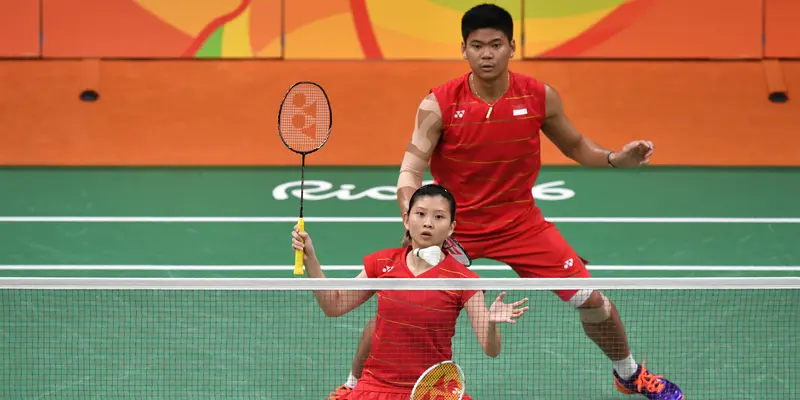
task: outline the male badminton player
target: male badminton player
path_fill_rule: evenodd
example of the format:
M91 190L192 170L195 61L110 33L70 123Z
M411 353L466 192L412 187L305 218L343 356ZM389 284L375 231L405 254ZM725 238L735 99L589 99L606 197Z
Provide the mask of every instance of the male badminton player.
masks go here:
M428 164L435 181L451 190L462 208L454 236L473 259L488 258L508 264L521 278L551 278L590 277L583 260L566 241L553 224L545 221L530 192L540 171L540 130L568 157L585 166L600 167L634 167L648 164L654 149L650 141L633 141L615 153L602 147L576 130L565 114L560 96L552 87L531 77L509 71L508 64L515 51L512 16L497 5L481 4L467 11L462 18L462 51L471 71L433 89L418 107L414 131L403 159L398 180L398 201L401 212L405 212L408 198L421 183ZM625 330L614 304L599 291L571 290L555 292L561 299L576 309L585 332L612 361L613 379L618 390L629 394L638 393L650 399L679 400L684 397L678 386L664 378L653 374L636 362L629 350ZM330 395L331 400L348 391L357 378L363 361L368 354L369 331L374 328L368 323L354 361L350 379Z
M417 379L432 365L452 358L451 340L455 333L456 322L461 310L465 309L482 349L488 356L495 357L501 352L501 335L498 323L513 323L527 311L528 307L522 307L528 298L509 304L503 303L504 292L487 309L482 291L469 290L447 291L422 291L380 290L378 294L378 311L368 357L357 385L341 398L368 400L407 400ZM439 185L431 184L419 188L409 197L409 212L402 217L411 242L410 247L380 250L364 257L364 268L358 278L478 278L478 275L442 251L441 246L452 233L455 226L456 204L453 195ZM374 293L370 291L335 291L314 291L317 302L327 316L336 317L347 313L367 301ZM307 276L311 278L325 278L308 233L292 231L292 245L294 250L303 250Z

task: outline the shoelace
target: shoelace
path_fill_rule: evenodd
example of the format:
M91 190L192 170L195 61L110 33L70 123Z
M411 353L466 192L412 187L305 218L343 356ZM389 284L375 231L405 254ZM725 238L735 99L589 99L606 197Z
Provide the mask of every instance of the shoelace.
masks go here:
M643 362L642 366L642 370L639 376L634 383L635 383L639 392L641 392L643 387L650 393L660 393L664 388L664 384L660 376L649 373L645 367Z

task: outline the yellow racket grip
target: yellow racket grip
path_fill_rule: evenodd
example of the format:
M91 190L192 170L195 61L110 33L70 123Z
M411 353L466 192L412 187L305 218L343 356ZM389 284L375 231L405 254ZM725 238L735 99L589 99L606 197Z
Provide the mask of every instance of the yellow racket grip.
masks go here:
M295 258L294 275L304 275L303 264L303 258L304 252L300 250L295 250ZM297 223L299 232L304 232L304 218L299 218Z

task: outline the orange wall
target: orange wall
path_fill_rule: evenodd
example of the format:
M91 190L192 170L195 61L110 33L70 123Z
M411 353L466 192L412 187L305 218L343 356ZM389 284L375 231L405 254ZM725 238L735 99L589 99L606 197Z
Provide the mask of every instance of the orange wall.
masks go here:
M796 0L765 0L765 22L765 56L777 58L780 57L787 57L800 58L800 14L800 1Z
M297 80L316 80L329 90L336 118L332 137L324 149L309 158L310 165L397 165L412 126L415 107L431 87L465 72L458 45L460 13L483 0L214 0L192 1L154 0L16 0L0 2L0 57L31 59L0 62L0 165L295 165L298 158L280 143L275 127L275 114L284 91ZM657 144L655 164L684 165L800 165L799 146L800 107L794 97L800 90L800 60L768 64L741 59L800 58L800 0L496 0L514 15L521 56L511 64L514 70L532 75L555 86L564 96L570 117L582 132L613 149L633 139L648 138ZM600 61L608 58L661 59L714 58L739 60L734 62ZM542 160L548 164L571 164L547 141ZM787 90L789 103L768 103L766 94L777 87ZM79 102L78 94L89 87L100 91L100 102ZM405 60L401 62L361 62L374 59ZM213 58L218 60L193 62L191 58Z
M397 1L375 0L214 0L192 1L152 0L16 0L0 2L0 56L27 57L42 55L50 58L121 57L125 58L180 57L319 59L459 59L459 27L461 12L484 0L411 0ZM800 23L800 1L790 0L495 0L513 14L522 57L595 58L759 58L765 54L770 57L800 57Z
M308 157L310 165L398 165L412 129L416 107L429 88L466 71L464 61L414 62L311 61L56 61L0 62L0 165L296 165L300 157L285 148L277 135L276 116L284 91L297 80L312 80L323 84L331 99L334 123L331 138L324 148ZM530 74L557 87L564 99L567 112L580 131L611 149L635 139L651 139L656 145L655 165L800 165L800 134L800 102L794 100L781 104L768 102L764 68L760 62L542 61L516 61L511 65L515 71ZM789 94L800 93L800 60L780 63ZM570 164L546 139L542 162L549 164ZM100 100L93 103L79 102L77 94L89 85L98 88Z
M40 0L12 0L8 1L0 1L0 57L38 57L40 53Z

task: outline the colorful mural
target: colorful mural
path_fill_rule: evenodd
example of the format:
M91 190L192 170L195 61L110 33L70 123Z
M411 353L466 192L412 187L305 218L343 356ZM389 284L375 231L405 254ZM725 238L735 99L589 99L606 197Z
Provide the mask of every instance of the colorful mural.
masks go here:
M155 58L255 58L316 59L458 59L460 55L460 17L466 9L485 0L202 0L16 0L0 5L0 22L0 56L92 57ZM781 0L493 0L514 14L519 56L527 58L544 57L571 58L758 58L767 53L771 56L797 56L796 38L800 36L800 25L792 23L800 17L799 3Z

